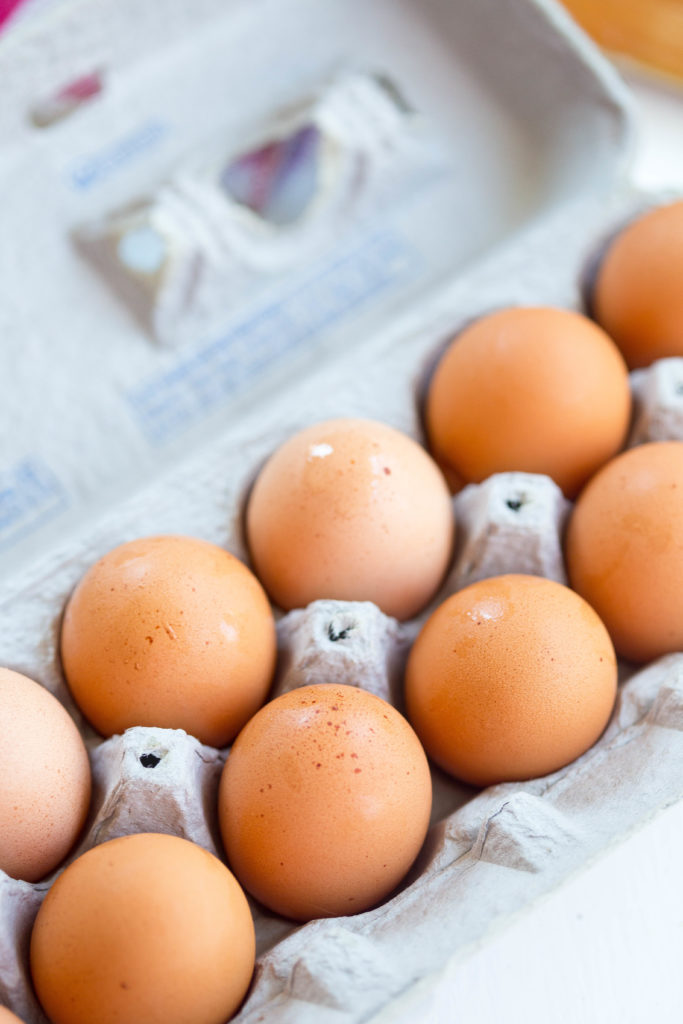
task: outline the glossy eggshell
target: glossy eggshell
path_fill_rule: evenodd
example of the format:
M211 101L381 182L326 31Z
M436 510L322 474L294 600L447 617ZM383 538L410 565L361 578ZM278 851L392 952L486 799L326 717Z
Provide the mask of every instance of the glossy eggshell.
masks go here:
M284 609L300 608L319 598L374 602L387 614L404 619L416 614L429 601L443 579L451 557L454 526L449 494L443 475L428 454L414 440L384 424L366 420L342 419L315 424L290 438L267 462L255 482L248 505L246 522L249 548L255 571L274 600Z
M612 337L623 353L630 368L644 367L661 358L683 355L683 200L647 212L624 228L609 245L597 273L592 296L593 313L596 319Z
M231 750L222 777L219 795L219 820L229 863L246 889L270 909L297 920L353 914L373 906L391 893L411 867L425 838L431 809L431 781L425 753L409 724L390 704L356 687L321 684L299 688L267 704L244 728Z
M408 717L432 759L450 774L479 786L546 775L574 760L597 740L607 724L615 699L617 679L616 657L607 630L591 607L577 594L556 582L532 576L506 575L479 581L450 596L429 618L410 653L406 675L406 702Z
M96 729L107 736L141 725L183 729L208 744L219 747L228 743L267 697L274 669L276 650L274 619L264 591L249 569L235 557L213 544L187 537L163 536L130 541L108 553L87 572L70 598L64 617L61 638L61 655L66 678L76 702Z
M618 652L625 658L639 662L648 661L666 653L683 650L683 442L672 441L647 444L631 449L609 463L590 481L577 502L569 522L566 541L567 563L571 585L589 601L605 621Z
M213 855L184 839L168 835L138 834L105 842L74 861L53 885L38 913L31 939L31 969L37 994L52 1024L120 1024L124 1022L153 1024L223 1024L241 1003L252 976L255 946L253 922L245 896L229 870Z
M615 345L600 328L583 316L565 309L541 308L508 308L480 318L457 336L441 358L429 386L425 411L430 447L439 463L448 468L450 477L476 483L497 472L520 471L549 475L571 498L594 471L623 446L629 424L631 403L626 364Z
M61 703L43 687L27 677L4 668L0 669L0 869L12 877L31 882L41 879L57 867L74 845L87 816L91 792L90 764L84 744L75 724Z

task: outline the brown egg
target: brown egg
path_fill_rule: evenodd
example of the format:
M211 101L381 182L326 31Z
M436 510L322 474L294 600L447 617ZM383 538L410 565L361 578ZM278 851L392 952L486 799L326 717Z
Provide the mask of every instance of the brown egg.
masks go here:
M557 770L582 754L598 739L607 724L615 699L617 679L616 657L606 629L592 608L574 592L551 580L526 575L507 575L481 580L452 595L429 617L410 654L406 676L406 698L408 717L432 759L452 775L479 786L540 776Z
M589 483L579 498L569 522L566 543L566 556L571 585L594 607L605 623L619 654L633 661L648 661L668 652L683 650L683 443L673 441L647 444L629 450L610 462Z
M303 607L317 598L372 601L388 614L404 619L416 614L432 597L444 577L451 555L454 525L448 490L443 476L427 453L414 440L382 423L367 420L339 419L316 424L291 437L267 462L255 483L247 508L248 543L255 570L273 599L285 609Z
M31 940L31 969L37 995L52 1024L223 1024L243 1000L253 972L255 946L254 929L246 898L230 871L214 856L185 839L167 835L137 834L108 841L81 856L57 879L38 912Z
M482 317L456 337L439 362L429 387L426 408L426 423L431 447L439 464L450 467L450 474L467 482L478 482L499 471L522 471L549 475L569 497L573 496L596 469L617 452L624 443L630 419L631 401L626 366L616 347L602 330L578 313L552 308L510 308Z
M219 791L219 821L230 865L246 889L272 910L298 920L353 914L371 907L389 895L411 867L425 838L431 809L431 780L424 751L409 724L390 704L357 687L324 684L298 688L270 702L243 728L226 762Z
M643 367L660 358L683 355L683 200L647 212L621 231L609 247L598 270L592 296L592 304L594 317L612 337L623 353L630 368Z
M7 1008L0 1006L0 1024L22 1024L21 1020Z
M228 743L266 698L274 669L276 648L273 615L262 588L248 568L228 552L210 543L183 536L147 537L121 545L100 559L83 577L66 607L61 636L61 653L66 678L77 703L94 727L106 736L140 725L183 729L208 744L219 747Z
M75 844L88 812L91 790L90 764L84 744L74 722L60 702L43 687L25 676L5 668L0 668L0 834L0 869L10 876L30 882L38 881L56 868Z

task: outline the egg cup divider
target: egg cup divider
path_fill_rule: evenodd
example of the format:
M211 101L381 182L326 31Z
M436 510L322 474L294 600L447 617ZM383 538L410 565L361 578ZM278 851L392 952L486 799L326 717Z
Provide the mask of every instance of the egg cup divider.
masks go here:
M411 628L382 613L372 602L348 602L321 600L311 603L307 608L290 611L277 624L278 646L278 673L273 692L274 697L301 686L318 684L323 681L339 685L358 685L395 705L401 704L402 675L412 635Z
M675 440L683 440L683 358L667 358L658 360L649 367L633 371L630 376L634 403L634 416L629 441L629 447L650 441Z
M571 505L559 488L549 477L536 474L511 472L495 474L480 484L469 484L455 496L454 507L458 531L458 551L447 581L446 591L453 592L486 577L511 572L543 576L563 584L567 583L562 550L563 531Z

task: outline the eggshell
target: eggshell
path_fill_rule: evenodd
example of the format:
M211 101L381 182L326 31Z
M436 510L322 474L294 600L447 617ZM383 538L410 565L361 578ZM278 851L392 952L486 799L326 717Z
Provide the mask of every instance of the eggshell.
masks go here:
M660 358L683 355L683 200L647 212L624 228L611 243L599 267L592 294L592 310L596 319L612 337L623 353L630 368L643 367Z
M172 836L141 833L109 841L80 856L55 882L39 911L31 938L31 968L36 992L52 1024L133 1024L223 1024L243 1000L253 972L255 948L254 929L246 898L230 871L215 857L187 840Z
M620 655L634 661L649 661L665 653L683 650L683 442L672 441L646 444L629 450L610 462L592 479L579 498L569 522L566 543L566 556L571 585L586 598L602 617Z
M225 550L201 540L178 536L160 536L131 541L109 552L86 573L67 604L61 635L61 655L67 681L77 703L94 727L106 736L140 725L183 729L216 748L227 744L266 698L274 670L276 650L274 619L263 589L246 566Z
M75 724L63 706L42 686L25 676L5 668L0 668L0 868L12 877L31 882L41 879L57 867L73 846L86 819L91 795L91 776L89 759L83 742Z
M457 336L443 355L429 385L425 414L430 446L438 462L465 482L479 482L496 472L517 471L549 475L570 498L593 473L622 447L628 430L631 402L626 365L617 348L602 330L586 318L569 310L542 308L510 308L482 317Z
M243 728L226 762L219 791L219 819L229 863L246 889L273 911L300 920L358 913L383 900L400 883L415 859L426 836L431 806L431 781L425 753L409 724L389 703L354 686L323 684L301 687L270 702Z
M480 786L544 775L564 766L588 749L599 737L607 724L615 699L617 679L616 657L607 630L593 609L577 594L557 582L532 576L512 574L479 581L452 595L432 614L419 635L409 657L406 674L406 703L408 716L431 758L449 773Z
M454 526L447 485L435 463L416 442L387 425L369 420L341 419L316 424L291 437L267 462L255 482L247 509L248 543L255 571L274 600L285 609L304 607L314 600L324 598L353 601L372 601L387 614L403 620L417 613L432 597L446 573L452 550Z

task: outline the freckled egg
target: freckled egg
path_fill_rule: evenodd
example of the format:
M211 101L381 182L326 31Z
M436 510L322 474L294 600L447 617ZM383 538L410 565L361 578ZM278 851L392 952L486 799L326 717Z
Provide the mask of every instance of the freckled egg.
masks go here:
M286 609L302 607L319 598L374 602L386 613L403 620L415 614L430 600L444 577L451 555L454 525L449 495L443 476L428 454L414 440L384 424L368 420L340 419L316 424L291 437L267 462L255 482L247 508L248 545L256 573L276 603Z
M183 729L205 743L219 747L228 743L267 697L274 669L276 649L274 621L264 590L248 568L235 557L213 544L183 536L158 536L132 541L112 550L91 567L76 588L66 607L61 634L61 655L67 681L77 703L94 727L106 736L140 725Z
M75 724L61 703L43 687L25 676L5 668L0 669L0 869L12 877L31 882L38 881L55 869L75 844L88 812L91 790L90 762L85 747Z
M419 635L409 657L406 674L406 703L408 716L428 753L439 766L459 779L481 786L545 775L564 766L586 751L602 734L614 705L617 681L616 657L607 630L593 609L576 593L556 582L534 576L504 575L479 581L452 595L431 615Z
M229 863L244 887L271 910L298 920L354 914L373 906L389 895L410 869L425 839L431 808L431 779L424 751L409 724L391 705L362 689L345 685L322 684L298 688L268 703L243 729L232 748L222 775L219 793L219 820Z
M215 857L190 841L170 835L136 834L102 843L74 861L54 883L39 911L32 933L30 955L32 976L38 997L52 1024L144 1024L223 1024L240 1004L251 980L255 953L254 927L247 901L232 873Z
M568 525L566 544L567 565L571 584L598 612L609 630L617 650L623 657L637 662L648 661L666 653L683 650L683 442L672 441L645 444L626 451L606 465L589 483L578 499Z
M592 294L593 315L620 347L630 368L644 367L661 358L683 355L683 200L648 211L623 229L610 244L598 270Z
M450 477L467 482L479 482L496 472L521 471L549 475L571 498L596 469L617 452L624 443L630 419L631 402L626 365L616 346L598 326L576 312L551 308L510 308L482 317L460 333L442 356L429 386L425 412L431 451Z

